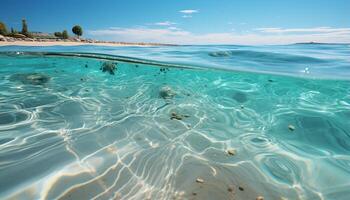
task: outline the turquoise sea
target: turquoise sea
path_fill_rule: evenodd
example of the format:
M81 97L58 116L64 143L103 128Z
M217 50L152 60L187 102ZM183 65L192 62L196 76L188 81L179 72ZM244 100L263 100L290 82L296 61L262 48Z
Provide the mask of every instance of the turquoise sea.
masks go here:
M297 44L275 46L201 46L121 47L87 46L59 47L26 47L16 46L0 47L0 199L41 199L45 200L62 199L201 199L218 199L253 200L262 197L266 200L350 200L350 44Z

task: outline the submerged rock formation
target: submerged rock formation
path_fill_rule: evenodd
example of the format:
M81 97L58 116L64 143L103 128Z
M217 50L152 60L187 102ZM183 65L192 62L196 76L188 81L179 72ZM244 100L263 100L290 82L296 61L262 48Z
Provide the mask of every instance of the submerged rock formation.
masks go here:
M104 62L100 68L101 71L102 69L102 72L108 72L112 75L116 74L115 73L116 68L117 70L116 65L116 64L112 62Z
M9 79L11 81L18 81L24 84L41 85L45 84L46 83L50 80L50 77L47 75L39 73L26 73L22 74L16 74L12 75Z
M233 95L233 99L240 103L244 103L244 102L248 101L248 98L246 94L242 92L235 92Z
M212 52L208 53L209 56L214 57L228 57L232 56L232 52L228 51L218 51L216 52Z
M171 115L170 119L173 120L173 119L180 120L184 120L182 119L187 118L191 116L185 114L184 115L182 114L178 114L174 112L172 112Z
M159 96L164 99L169 99L173 98L176 94L172 89L172 88L168 86L163 86L160 90L159 92Z

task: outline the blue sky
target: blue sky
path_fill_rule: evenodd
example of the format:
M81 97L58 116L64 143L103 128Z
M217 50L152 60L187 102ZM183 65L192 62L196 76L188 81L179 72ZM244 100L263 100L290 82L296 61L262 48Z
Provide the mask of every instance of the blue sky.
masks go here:
M188 44L274 44L315 41L320 42L350 42L350 0L221 0L130 0L126 1L116 0L62 0L58 1L44 0L1 0L0 20L6 23L8 28L13 27L20 30L20 22L23 17L27 19L30 30L35 31L50 32L61 31L65 29L70 30L73 25L80 24L84 29L84 37L97 39L133 42L154 42Z

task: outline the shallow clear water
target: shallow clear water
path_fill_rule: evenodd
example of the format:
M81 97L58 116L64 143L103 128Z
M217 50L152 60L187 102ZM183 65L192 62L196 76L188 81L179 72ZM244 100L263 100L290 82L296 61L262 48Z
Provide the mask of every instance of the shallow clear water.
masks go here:
M334 199L347 200L350 195L350 104L349 57L349 46L292 45L291 46L251 47L226 46L172 47L135 48L89 47L1 47L0 51L93 52L122 55L127 57L110 56L95 54L2 52L0 58L0 199L7 199L254 199L258 196L263 196L267 199ZM99 70L105 61L117 63L115 75ZM235 150L233 155L228 154L228 150Z
M283 45L255 46L221 45L215 46L211 45L207 46L187 46L153 47L122 47L92 46L78 46L64 47L60 46L36 47L11 46L5 47L0 47L0 51L26 51L49 52L79 52L96 53L131 57L175 64L195 66L207 68L214 68L234 70L297 76L306 76L310 78L343 79L350 79L350 44L331 44L327 45L309 44L305 45L299 44L294 45Z

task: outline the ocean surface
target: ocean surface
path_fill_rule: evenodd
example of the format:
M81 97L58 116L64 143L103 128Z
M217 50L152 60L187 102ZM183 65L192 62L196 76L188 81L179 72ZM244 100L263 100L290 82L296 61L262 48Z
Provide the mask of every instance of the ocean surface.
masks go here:
M200 46L132 47L79 46L67 47L26 47L16 46L0 47L0 199L70 199L74 200L81 199L186 199L215 200L224 199L247 200L262 197L266 200L348 200L350 196L350 44L296 44L275 46Z

